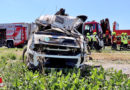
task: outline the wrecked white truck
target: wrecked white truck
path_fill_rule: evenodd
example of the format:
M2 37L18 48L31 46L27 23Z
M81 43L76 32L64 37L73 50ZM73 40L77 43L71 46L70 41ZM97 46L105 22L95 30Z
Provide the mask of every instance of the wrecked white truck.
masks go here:
M34 69L41 68L41 66L45 67L46 68L71 68L75 67L79 68L84 62L85 61L87 56L86 51L86 41L84 40L84 36L80 33L82 29L81 27L86 17L86 16L71 17L71 16L52 15L44 15L46 16L42 16L37 19L36 18L35 24L36 22L36 27L28 42L26 53L26 63L29 68Z

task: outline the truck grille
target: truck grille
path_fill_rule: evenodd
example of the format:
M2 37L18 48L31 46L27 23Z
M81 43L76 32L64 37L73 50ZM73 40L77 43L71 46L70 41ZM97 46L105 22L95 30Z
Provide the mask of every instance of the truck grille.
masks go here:
M80 54L80 48L75 48L62 46L58 46L44 45L40 45L36 44L35 47L37 48L34 48L34 51L41 53L43 53L49 55L59 55L70 56L74 56Z

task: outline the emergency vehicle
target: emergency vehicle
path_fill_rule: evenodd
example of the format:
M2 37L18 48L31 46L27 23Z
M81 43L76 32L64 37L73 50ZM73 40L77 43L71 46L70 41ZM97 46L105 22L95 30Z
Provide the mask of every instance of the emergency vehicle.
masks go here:
M102 29L99 23L95 21L90 21L92 22L85 22L84 25L83 30L84 28L84 33L88 33L89 31L90 35L94 33L92 32L96 32L98 33L96 34L103 33Z
M7 48L12 48L18 46L22 46L27 43L29 36L31 32L31 24L27 23L10 23L8 24L0 24L0 46L4 46L2 45L9 47Z
M130 29L128 30L120 30L119 28L119 24L115 21L113 24L113 32L116 32L117 42L117 44L121 44L121 34L123 33L127 33L128 39L128 43L130 47Z
M103 46L104 48L103 36L103 32L101 27L99 23L95 21L90 21L92 22L86 22L83 24L83 28L82 32L85 37L87 34L88 33L90 33L91 38L92 37L94 32L98 33L97 34L98 43L99 43L98 47L100 50Z
M107 17L104 22L104 20L101 20L101 23L99 23L95 21L88 22L84 23L84 28L83 26L84 33L85 35L88 31L89 32L91 36L93 32L96 32L100 39L103 39L104 45L111 45L111 32L109 23L109 19Z

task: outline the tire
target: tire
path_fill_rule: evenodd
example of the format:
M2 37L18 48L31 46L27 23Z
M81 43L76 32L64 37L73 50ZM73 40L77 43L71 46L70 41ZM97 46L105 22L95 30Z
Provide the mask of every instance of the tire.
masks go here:
M38 66L34 66L34 64L31 64L28 59L30 59L28 57L30 56L27 56L26 60L25 57L26 54L25 54L27 50L27 47L25 47L23 51L22 57L23 63L25 63L26 64L28 69L33 71L34 73L37 69L40 73L44 73L43 62L39 61L39 62Z
M28 55L27 55L26 59L25 56L27 51L27 47L26 46L23 50L22 57L22 62L27 66L28 70L32 70L34 72L36 69L36 67L32 64L29 62L29 58L30 59Z
M45 73L43 63L43 61L39 61L38 69L40 73L44 74Z
M14 48L14 46L13 41L8 41L7 43L7 47L10 48Z
M22 57L23 63L25 63L24 56L25 58L25 54L27 50L27 47L25 47L23 51Z

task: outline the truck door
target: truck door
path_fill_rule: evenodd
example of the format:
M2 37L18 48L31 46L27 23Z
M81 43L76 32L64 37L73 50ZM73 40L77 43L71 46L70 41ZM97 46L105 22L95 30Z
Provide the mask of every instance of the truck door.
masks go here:
M22 31L20 32L22 32L21 37L23 38L21 38L24 42L26 39L26 27L22 27Z
M22 35L21 37L22 33L22 27L20 26L15 26L14 37L15 40L17 41L21 41L22 39Z
M84 35L86 35L86 33L90 33L90 35L94 33L92 32L96 32L95 24L85 24L84 29Z

